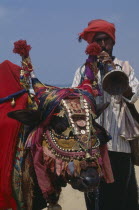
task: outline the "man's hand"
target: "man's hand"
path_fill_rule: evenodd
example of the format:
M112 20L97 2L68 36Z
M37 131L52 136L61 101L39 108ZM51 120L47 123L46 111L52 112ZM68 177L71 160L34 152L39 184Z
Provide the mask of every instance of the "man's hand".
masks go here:
M104 64L111 63L113 63L112 59L108 53L104 51L102 51L98 56L98 60Z
M98 63L101 63L103 66L103 68L106 72L111 70L110 69L112 70L115 69L115 64L113 62L112 58L107 52L103 51L98 55Z
M123 94L124 97L128 99L132 99L131 98L133 95L132 88L129 86L125 92Z

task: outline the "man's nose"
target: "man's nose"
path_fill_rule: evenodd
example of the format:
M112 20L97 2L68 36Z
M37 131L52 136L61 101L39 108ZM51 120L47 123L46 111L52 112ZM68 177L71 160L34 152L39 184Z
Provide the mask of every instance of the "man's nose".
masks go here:
M100 45L101 47L105 47L105 42L102 38Z

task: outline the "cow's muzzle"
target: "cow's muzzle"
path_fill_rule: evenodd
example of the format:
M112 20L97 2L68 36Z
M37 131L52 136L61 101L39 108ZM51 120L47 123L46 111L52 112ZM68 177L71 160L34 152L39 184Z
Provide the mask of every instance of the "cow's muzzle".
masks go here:
M91 192L95 190L98 186L100 181L100 177L96 169L92 167L90 167L85 170L81 170L81 172L79 176L73 177L71 178L69 182L73 188L83 192Z

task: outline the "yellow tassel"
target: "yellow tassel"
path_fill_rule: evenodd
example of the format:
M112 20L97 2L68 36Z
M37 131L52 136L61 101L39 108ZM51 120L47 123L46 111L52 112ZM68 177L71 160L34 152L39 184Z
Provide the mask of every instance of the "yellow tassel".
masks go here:
M16 103L15 102L14 97L11 102L11 106L14 107Z

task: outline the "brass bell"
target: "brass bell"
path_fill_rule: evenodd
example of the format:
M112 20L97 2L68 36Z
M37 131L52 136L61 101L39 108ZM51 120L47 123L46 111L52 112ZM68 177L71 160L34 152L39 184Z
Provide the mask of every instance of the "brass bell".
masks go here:
M20 76L23 76L24 74L24 70L21 70L20 72Z
M15 104L15 99L13 98L11 102L11 106L14 107L16 103Z
M90 159L91 157L91 155L87 152L85 156L86 159Z

